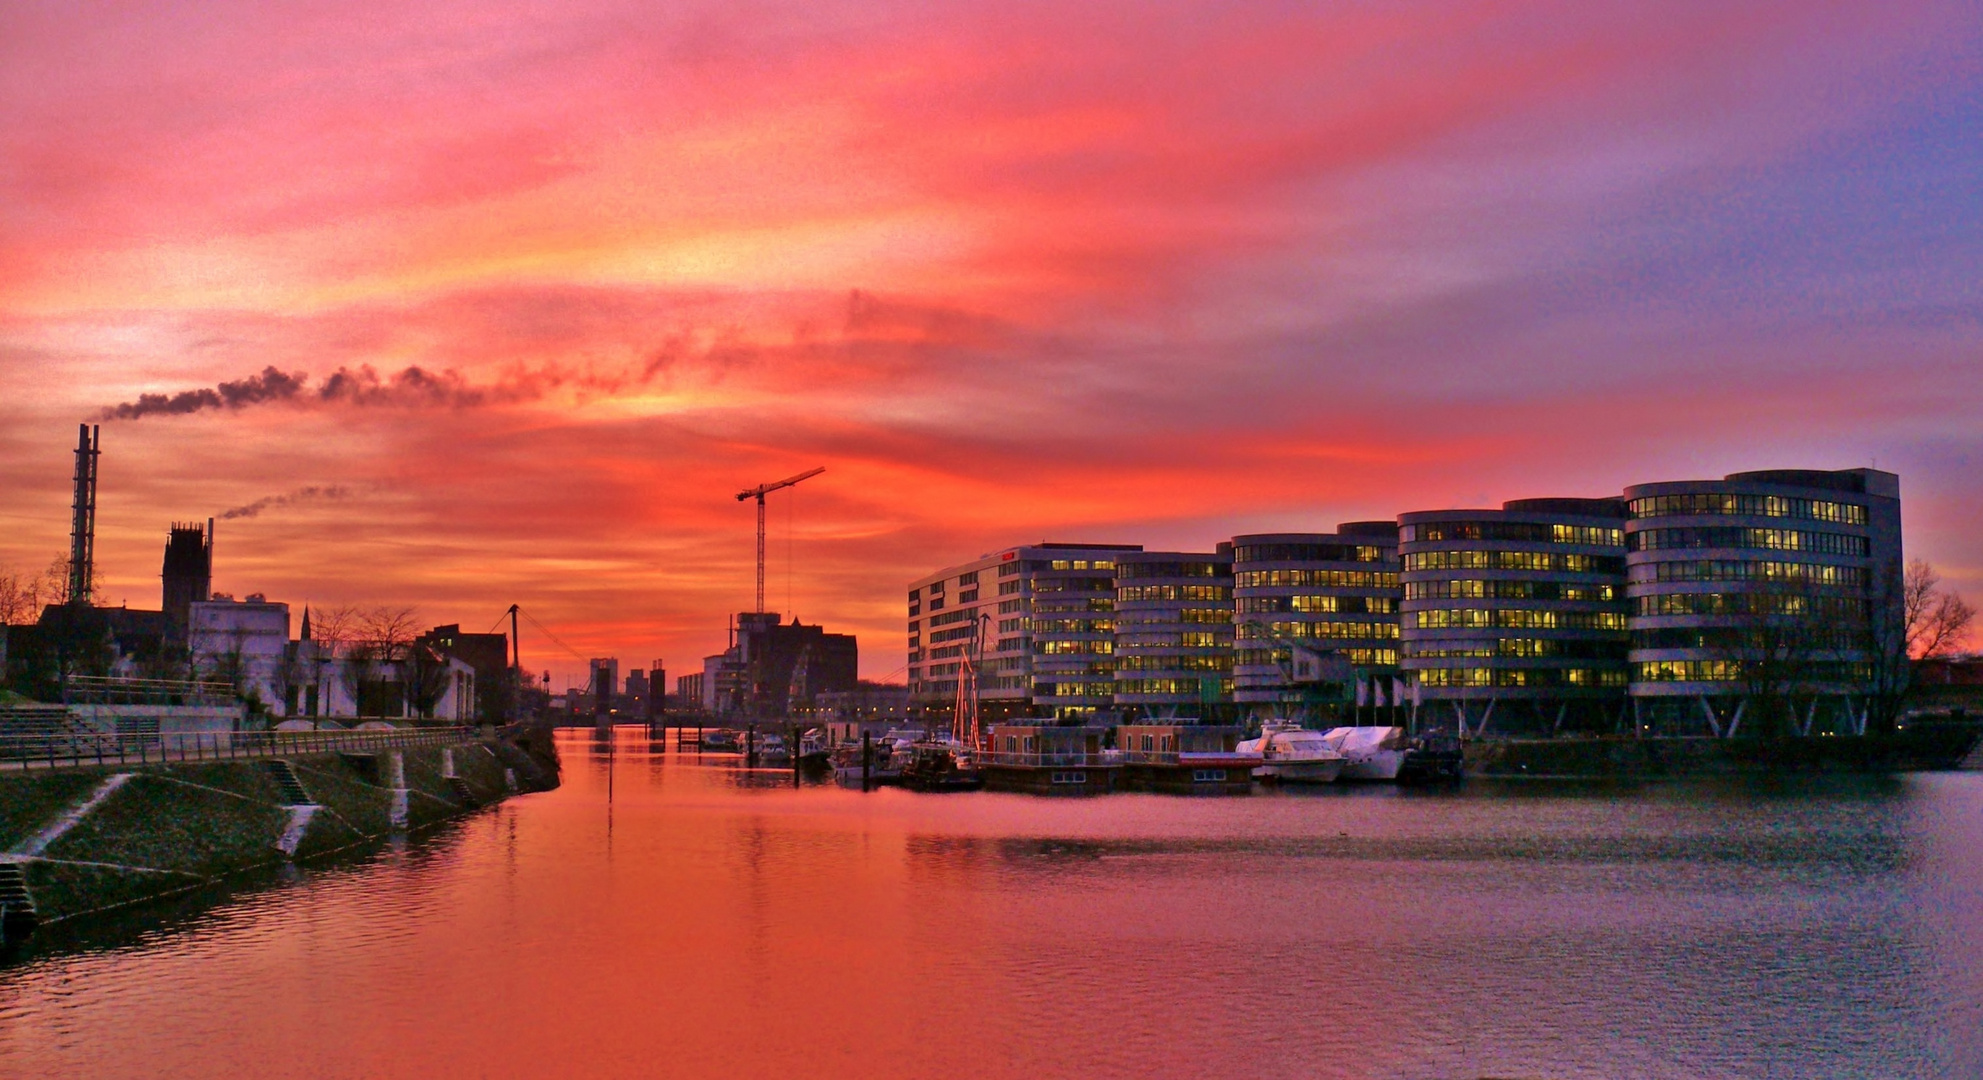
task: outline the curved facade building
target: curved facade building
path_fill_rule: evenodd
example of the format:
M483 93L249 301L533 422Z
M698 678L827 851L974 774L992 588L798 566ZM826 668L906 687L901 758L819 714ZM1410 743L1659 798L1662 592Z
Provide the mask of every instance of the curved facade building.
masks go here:
M1625 588L1625 505L1620 499L1532 499L1507 502L1501 510L1442 510L1408 513L1399 518L1402 596L1400 653L1418 731L1478 736L1527 736L1576 731L1615 731L1625 720L1628 639Z
M1858 731L1863 723L1863 699L1854 699L1869 678L1868 619L1886 621L1885 634L1898 634L1901 538L1898 476L1876 469L1834 471L1780 470L1732 474L1721 480L1644 484L1626 489L1633 707L1641 732L1657 735L1731 735L1759 721L1752 705L1802 733Z
M1194 718L1210 721L1226 719L1232 710L1233 679L1232 554L1223 548L1216 553L1140 552L1118 554L1115 561L1113 706L1125 717Z
M1397 524L1386 521L1344 523L1333 533L1244 534L1233 539L1235 645L1234 700L1243 710L1259 716L1288 715L1300 708L1302 697L1276 659L1277 642L1292 642L1322 653L1336 653L1365 675L1395 676L1398 660L1400 590Z

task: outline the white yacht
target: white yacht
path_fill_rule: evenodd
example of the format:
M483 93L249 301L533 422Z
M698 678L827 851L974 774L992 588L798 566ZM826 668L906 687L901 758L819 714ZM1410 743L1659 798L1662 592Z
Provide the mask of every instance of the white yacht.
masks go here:
M1336 780L1345 765L1345 757L1327 742L1323 734L1302 728L1292 722L1270 720L1263 724L1263 737L1239 742L1234 752L1238 754L1259 754L1264 763L1251 771L1256 778L1291 783L1327 783Z
M1339 776L1344 780L1395 781L1408 752L1403 729L1395 726L1348 726L1333 728L1319 736L1345 760Z

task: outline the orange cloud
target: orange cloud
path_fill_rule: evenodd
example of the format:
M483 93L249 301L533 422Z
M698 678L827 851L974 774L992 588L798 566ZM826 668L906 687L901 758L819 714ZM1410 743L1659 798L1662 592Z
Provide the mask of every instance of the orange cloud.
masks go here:
M1051 537L1203 547L1242 530L1331 527L1337 520L1781 464L1898 466L1923 524L1909 542L1979 589L1974 507L1973 234L1911 232L1894 205L1946 223L1966 218L1931 101L1970 100L1974 19L1944 3L1605 6L1519 1L1354 9L1176 4L984 9L967 5L442 4L406 14L232 4L135 6L110 14L15 6L0 22L0 477L13 497L0 559L37 566L63 547L71 424L108 410L100 550L112 597L154 604L164 526L294 492L335 490L221 528L219 587L317 603L415 602L435 620L473 624L519 601L578 651L689 666L749 599L752 517L733 492L823 462L829 472L773 506L772 590L805 616L862 633L870 675L900 665L902 585L917 573L1009 543ZM542 642L532 665L574 672L578 659ZM1855 188L1872 160L1892 174Z

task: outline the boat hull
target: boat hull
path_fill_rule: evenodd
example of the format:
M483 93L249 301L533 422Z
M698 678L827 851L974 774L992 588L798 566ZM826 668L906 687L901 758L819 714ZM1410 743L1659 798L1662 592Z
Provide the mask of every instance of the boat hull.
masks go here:
M851 768L839 767L834 770L836 782L841 786L859 790L863 783L862 770L857 766ZM892 769L875 769L869 774L868 782L870 786L895 786L901 784L901 770Z
M1253 775L1264 781L1284 783L1319 784L1335 782L1343 773L1346 763L1342 758L1310 761L1274 761L1253 770Z
M1256 758L1235 762L1127 763L1122 766L1118 782L1119 790L1195 796L1247 795L1252 791L1252 771L1249 767Z
M1105 794L1117 789L1120 767L1112 765L1064 765L1060 766L997 764L987 763L980 766L985 790L1060 796Z
M1407 752L1400 750L1382 750L1366 757L1345 759L1338 778L1344 781L1373 782L1391 782L1396 780Z

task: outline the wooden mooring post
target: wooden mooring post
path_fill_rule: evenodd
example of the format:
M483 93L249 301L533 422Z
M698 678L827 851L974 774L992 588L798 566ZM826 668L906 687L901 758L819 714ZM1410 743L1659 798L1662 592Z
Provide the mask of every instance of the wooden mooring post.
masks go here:
M871 732L865 729L862 732L862 792L867 794L871 789L871 782L873 758Z
M791 725L789 729L789 738L788 745L792 769L792 780L795 790L800 786L801 774L801 759L800 728L796 725Z

